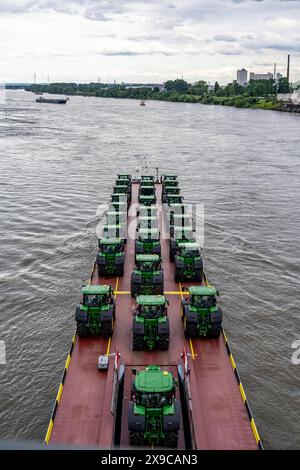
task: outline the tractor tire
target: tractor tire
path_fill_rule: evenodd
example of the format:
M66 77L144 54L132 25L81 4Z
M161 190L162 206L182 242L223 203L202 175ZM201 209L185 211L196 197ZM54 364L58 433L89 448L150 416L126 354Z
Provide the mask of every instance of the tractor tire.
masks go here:
M106 270L105 266L98 265L98 276L101 277L105 277L106 275Z
M153 287L153 294L156 295L163 295L164 291L164 284L162 283L158 284L155 284Z
M211 339L215 339L219 338L220 334L222 330L221 324L217 323L215 324L213 324L211 329L208 331L207 336L207 337Z
M142 287L138 284L132 283L131 286L131 296L134 297L140 294L141 288Z
M85 323L81 322L77 322L77 325L76 332L79 338L83 338L89 336L89 331Z
M175 282L179 282L182 281L184 276L183 275L183 271L180 269L176 269L176 268L175 266L175 271L174 278Z
M174 262L175 256L175 252L170 246L170 251L169 258L171 262Z
M185 319L184 326L185 324L185 334L186 338L194 339L195 338L198 336L197 325L196 323L187 323Z
M131 431L129 433L129 437L130 445L133 446L142 446L144 442L144 437L143 433Z
M203 272L202 270L197 270L199 269L195 270L194 280L200 282L202 282Z
M112 336L113 334L113 320L110 321L104 322L103 322L101 331L100 335L107 338Z
M117 265L115 271L115 275L118 277L122 277L124 274L124 264L122 265Z
M142 351L145 347L145 345L143 337L139 335L133 334L132 347L133 351Z
M169 339L170 341L169 335L161 335L157 343L157 348L162 351L168 350L169 348Z
M174 431L165 434L164 440L163 442L166 447L177 448L178 442L178 431Z

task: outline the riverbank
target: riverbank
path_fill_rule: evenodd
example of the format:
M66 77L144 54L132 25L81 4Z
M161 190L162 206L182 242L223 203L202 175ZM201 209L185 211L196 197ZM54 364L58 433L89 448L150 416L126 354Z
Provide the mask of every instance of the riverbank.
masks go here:
M218 96L212 92L207 92L199 95L188 93L181 93L174 91L160 91L159 89L142 87L134 87L130 88L122 86L118 86L104 87L97 84L81 85L83 84L76 84L56 83L58 84L40 85L34 84L25 88L26 91L30 91L36 93L62 94L67 95L103 97L108 98L120 98L144 100L152 100L191 103L212 104L212 105L231 106L239 108L247 108L271 110L279 110L281 104L276 100L276 96L260 97L241 95L229 96Z

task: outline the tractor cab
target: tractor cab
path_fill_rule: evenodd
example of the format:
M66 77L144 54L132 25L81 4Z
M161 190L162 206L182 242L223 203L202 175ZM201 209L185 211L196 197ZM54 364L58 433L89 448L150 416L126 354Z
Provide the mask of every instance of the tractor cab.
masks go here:
M131 176L130 174L122 173L117 175L117 181L120 181L128 183L126 184L131 184Z
M129 192L129 187L128 185L124 185L118 184L113 187L113 193L116 194L116 193L125 194L127 195L130 191Z
M144 240L155 241L159 240L160 236L159 229L157 228L140 228L138 231L138 240Z
M170 195L167 194L166 197L166 201L165 201L168 205L177 204L183 204L183 196L174 194Z
M167 307L168 301L165 296L161 295L141 295L136 298L137 307L134 314L145 319L156 319L165 316L167 313Z
M99 244L98 242L100 252L106 254L114 254L119 253L124 251L124 240L120 238L102 238L104 239L99 239Z
M150 228L139 228L137 234L137 238L135 242L135 251L136 255L139 254L156 254L161 255L160 233L158 228Z
M196 242L191 242L187 243L179 243L178 246L178 255L181 256L188 258L192 257L193 258L201 255L201 249L200 245Z
M152 205L156 204L156 197L155 193L146 195L142 194L139 194L138 198L138 202L142 205L148 206L152 206Z
M153 175L141 175L141 184L143 184L145 182L149 181L153 183L154 185L154 180L155 180Z
M87 285L82 288L82 306L90 308L101 307L101 306L113 303L113 291L111 287L107 285Z
M146 184L142 183L139 187L139 195L141 196L154 195L155 193L155 186L152 184Z
M161 269L161 260L159 255L153 254L139 254L141 255L136 255L136 269L145 272L150 272Z

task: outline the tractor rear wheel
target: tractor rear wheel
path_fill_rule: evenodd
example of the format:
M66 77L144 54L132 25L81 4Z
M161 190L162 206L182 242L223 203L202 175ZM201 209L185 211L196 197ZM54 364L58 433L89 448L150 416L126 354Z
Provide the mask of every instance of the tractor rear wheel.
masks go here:
M87 337L89 335L89 331L85 323L81 322L77 322L77 326L76 331L77 335L81 338Z
M181 269L179 269L175 267L175 272L174 279L175 277L175 282L179 282L183 280L183 270Z
M140 294L141 287L140 284L132 283L131 284L131 296L134 297Z
M116 276L118 276L122 277L124 274L124 264L120 265L117 265L115 271Z
M106 275L106 267L102 265L98 265L98 276L101 277L105 277Z
M202 277L203 273L202 270L197 270L199 269L195 270L194 280L200 282L202 282Z
M215 339L219 338L220 334L222 329L221 324L217 323L215 324L213 324L211 329L208 331L207 336L208 338Z
M143 337L139 335L133 334L132 349L135 350L140 351L144 349L144 342Z
M170 252L169 257L171 262L173 262L175 258L175 252L170 246Z
M163 295L163 283L158 283L160 284L155 284L153 287L153 291L154 295Z
M178 431L174 431L172 432L166 433L164 439L164 445L168 447L176 448L178 444Z
M102 323L101 334L104 337L111 337L113 333L113 320L109 321L107 321Z
M197 328L197 324L195 323L190 323L185 321L185 334L186 338L190 338L193 339L197 337L198 335Z
M130 445L135 446L139 446L143 445L144 441L144 438L143 433L138 432L130 431L129 434Z
M157 346L159 350L164 351L169 349L169 335L161 335L159 338L158 343L157 341Z

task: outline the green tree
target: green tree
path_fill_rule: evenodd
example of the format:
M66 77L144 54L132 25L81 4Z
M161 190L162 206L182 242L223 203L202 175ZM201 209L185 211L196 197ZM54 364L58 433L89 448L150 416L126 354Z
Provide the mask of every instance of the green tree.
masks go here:
M214 93L218 93L217 92L220 88L220 86L216 80L214 87Z

